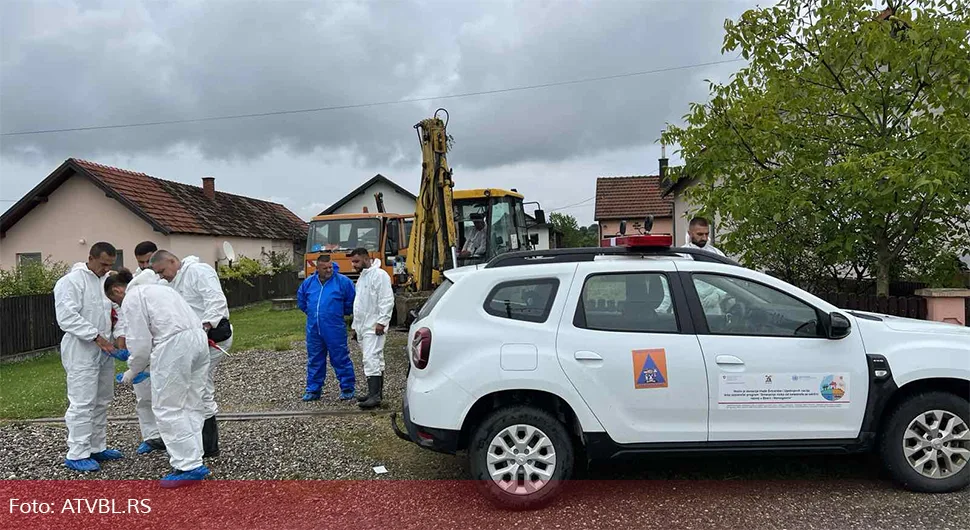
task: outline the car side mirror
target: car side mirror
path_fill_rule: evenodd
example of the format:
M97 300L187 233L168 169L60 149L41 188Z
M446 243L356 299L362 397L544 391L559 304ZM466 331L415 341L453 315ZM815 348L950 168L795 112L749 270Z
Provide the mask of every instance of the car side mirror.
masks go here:
M832 312L827 316L825 324L826 336L830 339L841 339L849 335L851 330L851 323L845 316L837 312Z
M620 235L625 235L626 231L626 221L620 221L619 226L619 231Z
M536 209L534 212L534 217L536 221L537 224L544 224L546 223L546 219L544 213L544 211L540 209Z

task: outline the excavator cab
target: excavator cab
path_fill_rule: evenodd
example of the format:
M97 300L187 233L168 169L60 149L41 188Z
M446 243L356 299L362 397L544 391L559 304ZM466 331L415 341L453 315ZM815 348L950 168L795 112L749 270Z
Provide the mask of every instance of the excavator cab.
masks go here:
M488 189L453 190L453 203L457 236L458 266L481 264L502 253L527 249L529 245L526 227L526 218L523 203L524 196L515 191L487 188Z

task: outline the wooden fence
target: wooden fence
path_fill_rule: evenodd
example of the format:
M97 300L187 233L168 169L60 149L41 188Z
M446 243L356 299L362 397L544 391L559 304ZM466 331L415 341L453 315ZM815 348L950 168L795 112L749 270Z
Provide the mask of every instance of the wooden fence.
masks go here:
M63 334L56 322L53 294L0 298L0 357L6 357L15 354L49 348L58 344Z
M927 308L926 299L916 296L900 296L880 297L873 295L858 295L851 293L826 292L815 295L842 309L865 311L910 318L927 319Z
M53 294L0 298L0 358L54 347L59 345L63 333L56 323ZM294 297L301 281L295 273L284 273L273 276L262 276L250 280L251 286L240 280L223 280L222 283L229 307L234 308L274 298Z

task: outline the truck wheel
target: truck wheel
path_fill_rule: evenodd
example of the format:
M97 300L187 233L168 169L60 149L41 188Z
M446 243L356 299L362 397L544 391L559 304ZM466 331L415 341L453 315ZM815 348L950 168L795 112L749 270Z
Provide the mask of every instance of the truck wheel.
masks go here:
M490 502L501 508L517 510L541 508L553 500L560 492L565 482L572 477L574 462L574 448L564 425L545 411L527 406L514 406L497 410L483 420L472 434L468 450L469 466L472 476Z
M918 492L937 493L952 492L966 487L970 482L970 420L968 401L954 394L943 392L925 392L906 398L891 415L882 430L881 449L882 459L894 480L907 489Z

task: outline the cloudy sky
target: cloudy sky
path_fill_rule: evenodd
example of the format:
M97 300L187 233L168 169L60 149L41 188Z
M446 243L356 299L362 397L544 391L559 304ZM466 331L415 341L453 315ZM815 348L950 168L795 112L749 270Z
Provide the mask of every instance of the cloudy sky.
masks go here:
M0 210L5 210L67 157L77 157L198 185L202 175L215 175L217 189L281 202L306 219L378 172L417 193L421 152L412 126L442 106L450 112L449 132L456 141L449 158L458 187L514 187L549 211L563 206L583 224L592 222L595 177L655 173L660 149L657 139L666 122L680 122L690 102L706 100L708 79L724 81L743 64L737 62L534 89L449 98L440 97L675 68L735 59L720 53L724 20L755 6L754 0L665 0L371 1L102 1L4 0L0 6ZM177 120L339 106L351 108L253 118L29 135L10 134L42 130Z

